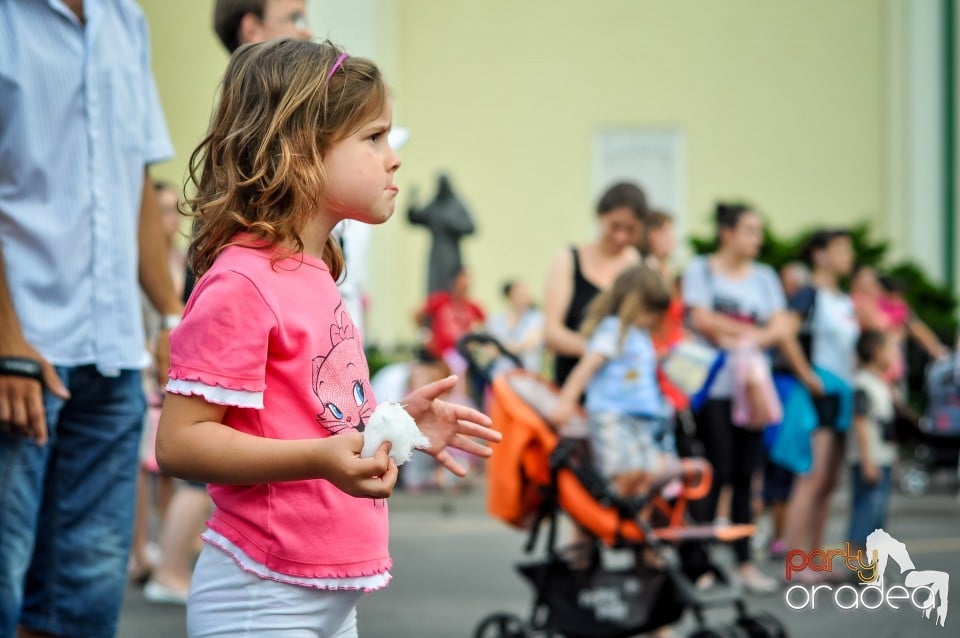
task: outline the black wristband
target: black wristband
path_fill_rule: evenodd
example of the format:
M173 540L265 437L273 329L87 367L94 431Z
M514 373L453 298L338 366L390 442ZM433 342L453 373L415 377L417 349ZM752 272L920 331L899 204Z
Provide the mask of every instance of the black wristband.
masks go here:
M43 384L43 372L41 364L37 361L33 359L21 357L0 357L0 375L18 376L33 379Z

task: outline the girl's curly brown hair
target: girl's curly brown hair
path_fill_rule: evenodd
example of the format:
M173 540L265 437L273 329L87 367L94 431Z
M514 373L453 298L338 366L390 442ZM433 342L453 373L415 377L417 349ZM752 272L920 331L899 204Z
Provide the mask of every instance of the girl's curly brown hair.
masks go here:
M329 148L384 112L389 94L379 69L369 60L348 56L334 69L343 51L329 42L283 40L245 45L234 53L226 70L209 133L190 157L188 187L192 184L195 195L187 199L194 222L194 235L189 254L190 265L198 277L206 272L223 249L236 242L238 232L252 233L258 243L279 247L276 260L304 250L299 230L323 206L326 182L322 161ZM344 259L338 243L331 236L324 247L323 258L335 280L343 273Z

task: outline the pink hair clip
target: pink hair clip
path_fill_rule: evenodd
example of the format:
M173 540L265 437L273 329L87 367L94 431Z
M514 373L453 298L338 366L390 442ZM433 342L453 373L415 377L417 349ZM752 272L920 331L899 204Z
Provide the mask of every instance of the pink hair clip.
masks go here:
M327 78L328 81L340 67L342 64L349 56L348 54L344 53L339 56L334 64L328 73Z

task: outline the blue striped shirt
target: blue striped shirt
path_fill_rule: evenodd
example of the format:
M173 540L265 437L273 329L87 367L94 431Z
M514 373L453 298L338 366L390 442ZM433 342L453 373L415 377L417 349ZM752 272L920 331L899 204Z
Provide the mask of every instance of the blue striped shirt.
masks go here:
M55 365L95 364L105 373L142 367L147 363L139 298L137 233L145 167L173 155L150 66L147 25L140 9L132 0L86 0L84 24L59 0L0 0L0 237L8 287L26 339Z

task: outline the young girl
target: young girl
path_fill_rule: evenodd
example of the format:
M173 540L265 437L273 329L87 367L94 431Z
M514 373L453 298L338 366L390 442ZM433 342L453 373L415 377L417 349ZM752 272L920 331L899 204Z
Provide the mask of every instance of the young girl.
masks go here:
M641 264L629 268L618 277L609 291L600 294L589 307L582 331L588 340L585 353L573 369L562 387L558 405L549 416L552 422L561 426L571 418L577 408L579 397L586 391L585 408L589 417L591 445L599 470L621 495L636 495L645 491L652 473L661 468L675 453L675 444L656 377L657 359L649 332L669 305L670 293L663 279L648 266Z
M844 416L842 394L850 394L856 370L856 344L860 332L853 301L840 287L840 283L852 271L855 255L849 231L842 229L818 229L812 235L804 251L804 259L811 271L811 285L799 289L788 301L789 313L797 338L785 340L781 349L790 368L809 392L817 414L817 427L811 438L812 464L809 472L796 474L784 519L784 539L786 547L808 552L821 548L828 518L830 499L838 481L842 466L849 418ZM815 579L826 573L809 571L802 579Z
M672 278L671 260L676 248L676 236L673 216L662 210L650 210L645 218L641 240L638 244L638 248L647 264L659 272L664 279L668 281Z
M684 307L679 287L679 282L672 269L671 263L676 247L676 239L673 216L663 211L650 210L645 220L642 240L639 247L645 263L659 273L664 280L671 286L672 298L670 305L657 324L650 332L657 355L662 357L687 336L684 324ZM679 414L689 408L689 398L664 375L660 373L659 378L661 389L666 399Z
M397 468L385 442L372 458L360 458L365 426L376 406L361 341L335 287L344 261L330 230L342 219L378 224L392 216L397 190L392 181L400 162L386 140L391 126L391 102L380 72L371 61L347 56L330 44L284 40L242 47L229 61L211 131L190 159L197 233L191 248L191 266L200 277L179 327L171 334L171 366L157 442L157 458L164 471L183 478L207 482L216 508L204 534L205 546L195 570L188 605L188 631L191 636L356 636L355 606L362 593L385 587L389 580L387 498L397 480ZM484 414L437 400L457 382L454 376L413 391L403 405L431 441L430 453L455 474L464 474L445 448L449 446L487 457L488 449L466 436L497 440Z
M543 341L543 313L534 303L528 286L524 281L512 280L505 283L502 288L502 294L508 306L501 312L493 314L488 318L486 328L491 335L501 341L505 348L520 359L525 369L539 374L542 369Z

